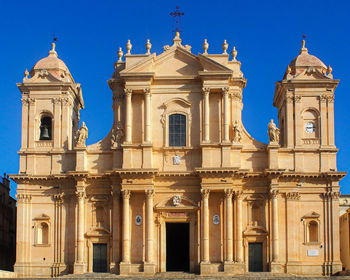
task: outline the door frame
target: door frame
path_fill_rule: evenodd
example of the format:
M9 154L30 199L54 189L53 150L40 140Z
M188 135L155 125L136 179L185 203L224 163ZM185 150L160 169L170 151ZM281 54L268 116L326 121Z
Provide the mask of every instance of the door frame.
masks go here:
M262 254L263 272L269 271L268 270L267 258L268 254L268 236L266 231L265 233L263 227L257 227L253 229L249 229L251 230L244 233L244 249L245 271L249 273L249 243L262 243Z
M108 245L107 243L97 242L99 243L93 242L92 245L92 253L94 256L94 245L98 245L101 244L106 245L106 272L109 272L108 260L108 256L107 251ZM92 264L92 268L94 264L94 257L93 255ZM98 272L96 273L100 273L102 272ZM92 270L93 272L93 269Z
M93 244L107 244L107 272L110 272L111 255L110 250L111 252L110 234L106 232L108 231L102 230L97 232L99 233L94 233L86 234L87 248L88 248L87 253L88 262L87 267L87 271L89 272L93 272Z

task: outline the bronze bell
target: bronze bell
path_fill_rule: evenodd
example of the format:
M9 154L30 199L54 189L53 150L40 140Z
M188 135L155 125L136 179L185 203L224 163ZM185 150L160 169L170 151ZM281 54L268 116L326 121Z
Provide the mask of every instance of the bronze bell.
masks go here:
M40 128L40 140L50 140L49 132L47 127L46 125L42 125Z

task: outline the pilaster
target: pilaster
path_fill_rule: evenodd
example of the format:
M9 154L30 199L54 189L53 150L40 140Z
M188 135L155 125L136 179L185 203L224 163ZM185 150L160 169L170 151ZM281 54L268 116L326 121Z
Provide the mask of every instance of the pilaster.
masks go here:
M123 191L122 189L123 205L123 222L122 231L123 229L122 238L122 261L120 264L120 274L122 275L126 275L130 273L130 201L131 191L126 189L124 189Z

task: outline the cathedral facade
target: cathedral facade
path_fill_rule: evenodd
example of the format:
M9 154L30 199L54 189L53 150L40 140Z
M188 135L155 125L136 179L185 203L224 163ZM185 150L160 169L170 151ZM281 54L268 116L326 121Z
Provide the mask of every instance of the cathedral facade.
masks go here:
M120 48L114 72L108 83L112 93L114 119L109 133L102 141L86 146L89 126L80 120L79 112L84 106L81 85L75 82L64 62L59 59L54 44L48 56L37 62L30 72L26 71L22 83L17 84L22 94L22 134L19 173L10 177L18 183L17 251L15 269L18 276L54 276L72 273L109 272L123 275L146 274L169 271L188 271L203 275L228 274L241 274L251 271L268 271L279 273L330 275L341 270L338 215L339 181L346 173L337 171L336 162L337 150L334 139L334 92L340 80L333 79L331 67L309 54L304 41L297 57L289 64L282 80L276 83L273 105L278 109L278 123L267 123L268 145L257 141L246 130L241 119L243 90L246 83L235 48L228 54L228 44L224 41L221 54L208 54L208 41L203 42L203 53L193 54L189 45L183 45L178 32L170 45L166 45L160 55L151 52L151 42L147 41L145 54L133 54L130 40L126 45L125 55Z

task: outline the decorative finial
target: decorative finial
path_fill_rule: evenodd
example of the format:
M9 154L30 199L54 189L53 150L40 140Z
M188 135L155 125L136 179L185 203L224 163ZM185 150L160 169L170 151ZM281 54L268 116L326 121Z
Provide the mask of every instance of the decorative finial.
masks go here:
M117 53L118 57L118 62L122 62L122 58L124 53L123 52L121 47L120 47Z
M150 42L150 39L147 39L147 41L145 45L146 51L147 51L146 54L152 54L150 52L152 45Z
M227 44L227 40L224 40L223 45L222 43L223 54L227 54L227 50L229 45Z
M299 54L303 53L307 53L308 51L309 50L305 47L305 43L306 35L303 34L302 39L303 37L302 44L302 48L300 50Z
M180 37L180 33L177 31L175 34L175 36L173 40L175 46L176 45L181 46L182 39Z
M131 54L132 44L131 45L130 40L128 40L126 46L127 54Z
M327 69L327 73L330 74L331 74L333 69L331 69L333 68L329 65Z
M207 49L208 51L209 45L206 38L205 40L204 38L204 42L202 46L203 48L203 52L204 50L203 54L208 54Z
M29 74L28 70L26 68L24 74L25 78L28 78Z
M233 61L237 61L236 58L238 53L235 47L236 46L234 46L231 52L232 60Z

